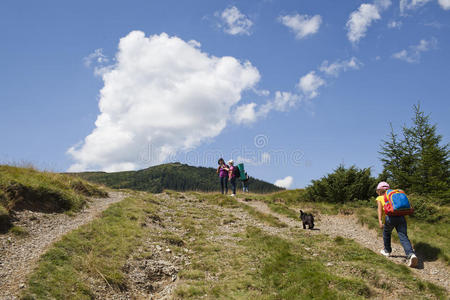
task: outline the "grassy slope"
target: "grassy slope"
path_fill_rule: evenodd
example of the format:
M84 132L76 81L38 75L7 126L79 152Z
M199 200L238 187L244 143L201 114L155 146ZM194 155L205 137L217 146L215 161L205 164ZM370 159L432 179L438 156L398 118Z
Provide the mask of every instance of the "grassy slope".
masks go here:
M108 194L102 189L81 179L59 174L48 172L40 172L32 168L23 168L4 165L0 165L0 229L9 226L9 217L10 211L24 208L41 211L54 212L60 212L70 210L77 210L81 208L86 201L86 196L91 196L104 197Z
M196 167L178 163L160 165L137 171L131 171L110 173L100 172L86 172L73 174L90 181L102 184L114 188L126 188L143 191L154 192L160 192L167 189L179 191L218 191L220 188L216 172L214 168ZM263 193L278 191L281 189L272 184L256 179L250 177L249 186L254 192ZM240 187L240 182L238 179L238 184Z
M244 207L232 198L211 194L192 193L196 199L187 201L185 197L170 191L171 198L162 200L147 194L136 194L112 206L104 212L101 218L69 234L56 244L42 257L23 294L28 299L67 298L88 299L95 296L86 282L100 283L105 281L118 292L128 286L123 268L126 258L133 255L133 250L148 241L157 241L161 244L171 240L184 241L182 247L189 248L190 264L182 267L175 292L175 298L192 299L204 298L211 299L309 299L313 297L323 299L352 299L383 296L394 297L399 289L405 298L443 297L443 291L434 285L415 279L407 267L397 265L349 240L342 238L331 240L325 235L307 236L304 231L286 228L270 215L252 214L264 227L247 224L234 213L243 211ZM141 222L150 216L157 216L164 222L178 229L172 232L162 232L151 226L142 227ZM181 247L172 242L170 246L175 254L184 252ZM264 228L284 231L283 235L268 233ZM224 234L225 224L232 224L233 231Z
M408 217L408 234L416 250L424 257L429 260L442 259L448 263L450 262L450 237L447 232L450 232L450 207L447 205L439 205L439 200L427 197L411 195L410 198L416 210L414 215ZM361 224L366 225L370 228L378 228L378 221L375 200L369 201L360 201L343 205L339 204L310 202L302 201L303 190L291 190L265 195L260 195L254 194L247 196L265 201L272 210L294 218L299 217L296 208L300 206L313 212L320 212L330 214L352 214L356 216ZM393 238L398 240L397 235L393 234Z

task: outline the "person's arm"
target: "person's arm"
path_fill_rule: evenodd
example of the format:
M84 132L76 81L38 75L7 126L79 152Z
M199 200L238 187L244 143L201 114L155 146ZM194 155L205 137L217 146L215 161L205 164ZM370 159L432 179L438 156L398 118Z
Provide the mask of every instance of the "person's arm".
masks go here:
M382 230L383 226L382 217L383 213L383 209L382 205L380 201L377 201L378 205L378 216L379 226Z
M216 173L219 174L221 166L220 165L217 169Z

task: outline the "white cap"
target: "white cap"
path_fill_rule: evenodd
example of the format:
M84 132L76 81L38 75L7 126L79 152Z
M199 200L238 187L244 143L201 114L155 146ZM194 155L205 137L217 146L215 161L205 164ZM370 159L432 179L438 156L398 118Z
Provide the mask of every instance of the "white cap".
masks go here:
M234 164L234 162L231 158L228 162L229 164L232 163Z

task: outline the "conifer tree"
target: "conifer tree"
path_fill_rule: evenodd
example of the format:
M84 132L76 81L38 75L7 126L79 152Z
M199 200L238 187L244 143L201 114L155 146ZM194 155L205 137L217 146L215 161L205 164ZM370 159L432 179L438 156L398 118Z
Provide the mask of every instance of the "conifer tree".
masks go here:
M413 178L413 190L420 193L425 193L448 190L450 181L450 165L448 144L441 146L442 136L436 133L436 125L430 125L430 117L420 110L420 105L414 105L414 111L415 115L413 119L413 127L403 129L406 135L410 137L414 145L414 149L417 159L416 169Z
M391 131L389 139L383 142L380 153L382 156L381 160L384 168L382 175L394 185L413 192L422 193L431 193L448 191L450 186L450 162L449 158L450 152L447 144L441 146L442 136L436 133L436 125L430 125L430 117L423 112L418 104L413 107L414 111L413 124L411 127L403 126L402 131L402 138L399 138L391 126Z

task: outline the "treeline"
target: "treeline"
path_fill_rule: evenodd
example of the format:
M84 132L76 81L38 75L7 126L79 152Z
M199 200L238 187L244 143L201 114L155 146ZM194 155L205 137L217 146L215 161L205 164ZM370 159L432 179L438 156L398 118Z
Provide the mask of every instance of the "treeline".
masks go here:
M114 188L125 188L156 193L162 192L165 189L180 191L199 191L210 192L219 190L218 176L215 169L211 168L190 166L186 164L176 163L169 163L160 165L137 171L116 172L112 173L98 172L92 172L72 173L75 175L90 181L108 186ZM270 183L250 177L249 182L249 187L252 192L263 193L267 193L281 190L280 188ZM240 183L238 179L238 188Z
M382 142L380 153L384 171L376 178L371 175L371 168L361 169L354 166L347 168L340 166L331 173L318 180L314 180L306 189L304 195L304 200L342 203L359 200L367 200L375 196L375 188L378 181L386 181L394 188L400 188L409 193L421 196L432 196L441 204L450 204L450 162L449 157L450 153L448 144L441 145L443 137L437 133L436 125L430 125L430 116L421 111L420 105L413 105L414 113L411 126L403 126L400 133L396 133L391 125L391 131L388 139Z

